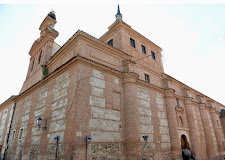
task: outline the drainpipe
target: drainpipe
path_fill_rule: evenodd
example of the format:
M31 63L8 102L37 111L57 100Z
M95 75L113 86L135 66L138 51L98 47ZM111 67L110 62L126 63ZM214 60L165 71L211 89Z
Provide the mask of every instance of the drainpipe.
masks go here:
M13 111L10 124L8 134L7 133L6 147L4 153L3 160L4 160L8 159L6 158L7 154L8 145L10 134L12 123L14 115L15 108L16 106L16 102L15 102L13 107Z

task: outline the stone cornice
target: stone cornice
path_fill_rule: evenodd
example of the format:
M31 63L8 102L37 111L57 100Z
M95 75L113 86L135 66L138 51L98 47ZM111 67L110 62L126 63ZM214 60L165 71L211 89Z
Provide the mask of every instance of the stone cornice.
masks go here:
M15 95L13 95L10 97L5 101L1 104L0 103L0 108L10 104L10 103L14 102L14 99L18 96Z
M111 72L118 75L118 76L122 76L122 72L118 70L102 64L89 59L88 58L77 55L78 56L75 56L65 63L57 68L45 78L39 81L23 92L18 95L15 99L15 101L18 101L31 92L42 85L43 84L54 76L61 72L67 68L72 65L77 61L86 62L86 64L93 65L106 69Z
M184 97L179 95L175 93L174 92L174 97L177 98L184 100L186 98Z
M109 31L110 30L114 27L119 24L123 26L125 28L131 28L131 26L126 23L122 20L116 20L113 24L108 27Z
M90 35L89 35L86 33L83 32L81 33L82 37L81 35L81 40L85 40L84 41L89 43L90 46L93 45L93 47L104 50L111 52L114 54L116 54L120 56L125 58L129 58L130 59L131 57L132 56L114 47L109 45L106 43L95 38Z
M209 110L209 109L206 105L205 103L200 103L199 105L199 109L202 110Z
M191 105L192 103L192 98L190 97L185 97L184 100L184 105Z
M192 104L199 106L198 105L200 104L192 99Z
M140 40L146 43L147 44L148 44L154 48L156 48L157 52L161 52L162 50L159 46L154 43L144 36L138 32L131 28L131 26L130 26L126 23L124 21L119 20L115 21L112 25L109 25L111 26L107 28L109 29L102 37L101 35L100 39L103 39L113 32L113 31L118 30L119 27L124 28L124 30L126 30L130 35L134 35L134 37L138 37L139 39Z
M147 65L137 64L136 62L136 66L140 68L144 69L157 76L161 76L161 73L154 70L150 67L145 66Z
M152 84L140 79L138 79L137 82L148 87L152 87L151 88L161 92L164 92L164 89L157 86L153 84Z
M115 31L122 27L122 25L125 26L126 29L126 27L131 28L131 26L130 26L123 21L119 20L116 20L115 22L108 27L108 31L102 35L99 39L102 40L109 36L111 34Z
M167 89L164 89L165 97L166 98L176 98L174 96L175 90L171 88Z
M113 47L102 41L87 33L83 31L78 32L81 34L79 35L84 35L82 36L88 39L88 40L92 40L93 43L93 41L98 43L99 44L104 46L109 49L111 49L112 52L112 50L128 58L132 56L128 54L127 53L120 50L114 47Z
M139 76L137 73L131 72L125 72L127 73L123 73L123 83L136 83Z
M121 71L114 68L112 68L110 67L95 61L87 58L85 57L79 56L78 54L78 58L81 59L89 64L95 65L96 67L96 65L100 67L111 71L112 72L117 73L115 74L120 74L120 75L124 72L121 72Z
M210 110L210 113L215 113L220 115L220 112L214 108L210 108L209 112Z
M82 31L78 30L61 48L51 57L48 63L50 65L56 61L58 56L59 57L61 56L59 55L65 54L68 50L70 48L75 46L76 42L79 42L77 41L82 40L90 42L103 48L107 50L108 49L109 51L119 55L122 57L130 59L131 56L128 54L107 44L100 40Z
M215 104L215 102L219 104L221 107L222 105L224 109L225 107L223 104L222 104L218 102L207 96L192 88L176 79L169 75L165 73L162 73L162 77L165 78L169 79L171 82L174 82L178 83L182 88L182 86L186 88L191 91L193 91L198 94L195 95L201 95L199 96L206 97L208 101L209 100L210 100L214 102Z

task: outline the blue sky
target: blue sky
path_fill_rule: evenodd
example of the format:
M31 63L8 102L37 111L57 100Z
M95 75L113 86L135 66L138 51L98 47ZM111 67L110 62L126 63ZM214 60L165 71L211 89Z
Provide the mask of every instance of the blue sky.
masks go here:
M202 5L192 4L150 4L146 3L140 4L122 2L120 6L124 21L130 25L140 33L158 45L163 49L163 60L165 72L184 83L221 103L225 104L225 99L223 95L225 90L225 76L223 75L225 52L225 4L214 4ZM57 23L54 28L59 32L59 36L55 41L62 45L79 29L80 29L98 38L106 32L108 27L115 21L115 17L118 1L110 3L97 3L95 4L75 3L71 5L21 5L0 5L0 52L1 56L0 61L0 72L1 76L0 83L0 104L12 95L18 94L26 77L26 73L29 65L29 57L28 53L34 40L38 38L40 33L38 29L42 21L48 13L52 10L56 11Z

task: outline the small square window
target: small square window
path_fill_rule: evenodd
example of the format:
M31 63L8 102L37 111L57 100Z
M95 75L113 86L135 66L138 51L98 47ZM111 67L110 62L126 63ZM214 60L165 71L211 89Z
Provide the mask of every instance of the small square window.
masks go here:
M150 78L148 74L145 74L145 82L150 83Z
M145 46L142 45L142 53L146 54L146 50Z
M21 128L19 134L19 139L22 139L23 132L23 128Z
M151 52L152 58L155 59L155 54L152 50Z
M113 39L112 39L107 43L111 46L113 46Z
M135 40L131 38L130 39L130 45L135 48Z

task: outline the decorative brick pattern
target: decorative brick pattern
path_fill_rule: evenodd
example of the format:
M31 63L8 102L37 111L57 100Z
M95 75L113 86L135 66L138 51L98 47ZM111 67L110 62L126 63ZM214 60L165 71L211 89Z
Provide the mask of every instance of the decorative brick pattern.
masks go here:
M214 130L212 123L211 117L209 111L207 111L207 117L209 121L209 125L211 129L211 133L213 138L214 148L215 146L216 155L219 156L219 154L217 142Z
M4 109L6 110L3 110L1 122L0 129L0 143L3 139L3 132L5 128L5 124L8 112L8 108Z
M195 108L193 108L193 112L192 112L194 119L194 121L193 119L197 132L197 137L198 135L197 139L199 142L200 145L200 133L198 125L197 117L196 113Z
M34 123L31 132L31 143L29 149L28 155L30 159L37 159L40 153L40 147L41 137L43 130L37 126L36 121L40 116L43 120L43 116L45 112L46 104L46 99L48 95L48 86L46 85L44 86L43 86L37 91L36 104L35 110L34 113Z
M92 160L121 160L123 159L119 156L116 156L111 155L107 156L104 156L92 157Z
M88 147L89 154L95 155L110 154L114 154L118 153L120 154L122 150L122 148L121 144L117 143L91 143Z
M64 154L64 132L66 125L66 108L68 99L67 96L67 88L69 85L70 81L69 72L66 72L56 77L56 83L53 89L53 103L51 108L52 110L52 121L49 126L49 134L48 139L49 137L49 142L47 150L47 159L54 159L54 157L56 150L56 145L54 139L54 137L58 136L59 138L59 145L58 154L60 155Z
M155 147L154 140L154 128L152 122L152 113L150 103L150 97L147 88L141 86L137 86L137 102L139 115L140 135L140 143L141 141L143 146L144 144L144 140L142 136L147 135L148 137L144 152L145 157L148 152L149 154L149 151L153 151ZM149 155L148 157L150 157Z
M119 143L113 143L115 142L119 142L121 141L121 137L122 125L120 121L120 111L113 110L104 108L107 106L107 105L105 101L104 94L105 84L104 75L102 72L95 70L92 71L92 76L90 79L90 84L92 87L92 94L90 97L91 113L91 117L89 120L89 125L88 125L91 130L92 143L89 144L89 154L90 156L97 155L105 155L107 156L93 157L91 158L94 159L114 159L108 157L107 154L112 153L117 153L121 154L122 150L121 144ZM120 109L120 93L114 92L112 93L113 99L113 108L118 109ZM120 82L117 79L116 82ZM97 143L99 142L105 142L103 143Z
M157 91L156 96L156 102L158 110L157 112L160 123L159 130L160 130L161 140L161 146L163 151L169 151L171 149L169 133L168 123L165 110L164 111L163 104L163 99L161 93L158 93Z

